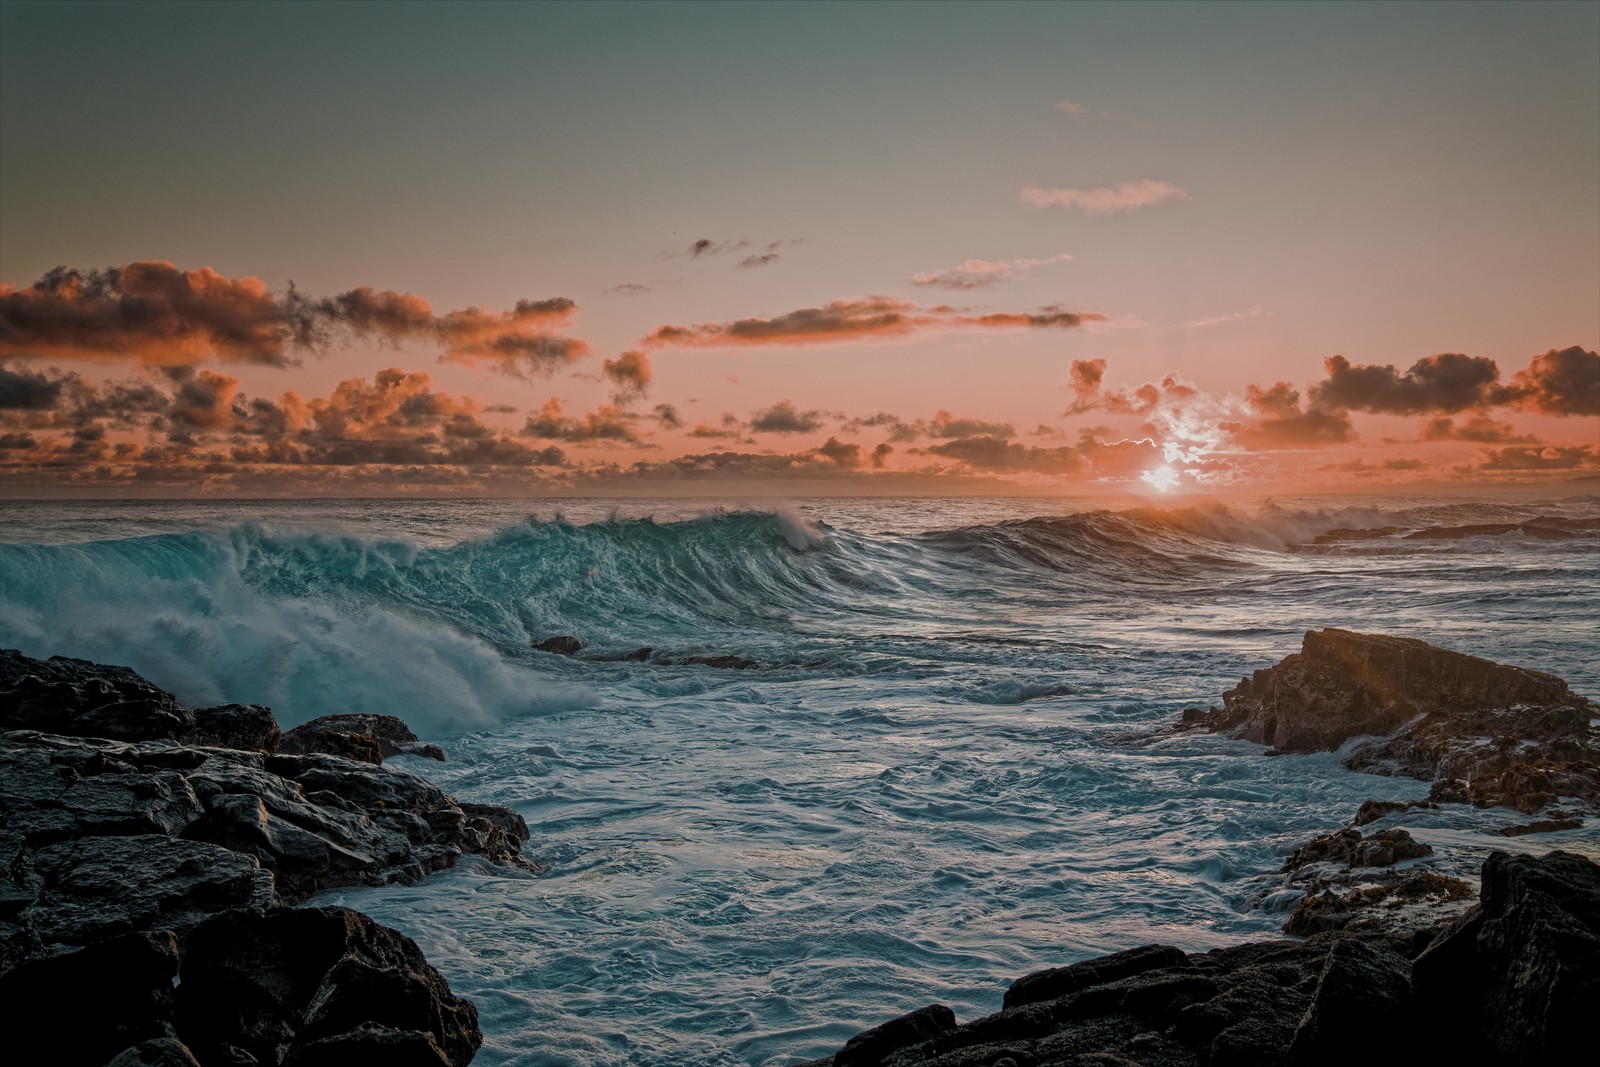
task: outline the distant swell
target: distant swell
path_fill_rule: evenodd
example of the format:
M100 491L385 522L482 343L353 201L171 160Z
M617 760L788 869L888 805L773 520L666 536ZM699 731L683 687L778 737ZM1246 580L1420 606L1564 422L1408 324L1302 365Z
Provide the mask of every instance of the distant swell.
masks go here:
M35 656L66 654L132 666L192 703L269 702L288 723L336 710L398 713L423 729L465 731L512 717L583 707L595 701L572 663L531 649L550 635L576 634L596 658L616 661L646 645L666 654L654 662L710 666L726 658L855 671L893 663L902 651L883 643L869 655L863 633L912 634L955 623L955 604L980 626L985 605L1002 601L1119 602L1136 589L1161 597L1244 579L1294 552L1438 554L1490 536L1514 551L1581 551L1597 537L1593 505L1555 515L1451 506L1388 513L1374 509L1297 510L1269 507L1251 515L1219 506L1086 512L904 534L840 530L789 514L722 511L690 520L614 519L584 524L528 519L487 536L437 547L337 530L275 529L259 524L66 545L0 544L0 643ZM973 698L1007 705L1053 693L1004 687Z

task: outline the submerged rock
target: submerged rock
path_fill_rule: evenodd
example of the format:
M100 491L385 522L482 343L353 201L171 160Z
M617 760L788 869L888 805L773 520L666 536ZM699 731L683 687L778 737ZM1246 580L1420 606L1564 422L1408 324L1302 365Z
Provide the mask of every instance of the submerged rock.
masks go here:
M536 643L532 647L536 650L559 655L568 656L574 655L585 647L583 642L573 635L557 635Z

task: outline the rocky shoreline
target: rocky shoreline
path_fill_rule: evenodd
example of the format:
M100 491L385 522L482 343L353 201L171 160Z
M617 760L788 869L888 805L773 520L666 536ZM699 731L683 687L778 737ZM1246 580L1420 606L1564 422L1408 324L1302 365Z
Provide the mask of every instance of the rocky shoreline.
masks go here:
M1600 710L1556 677L1441 649L1419 640L1330 629L1307 632L1302 649L1224 694L1222 708L1188 709L1173 730L1201 729L1274 747L1268 754L1349 749L1342 762L1352 770L1430 782L1428 800L1367 800L1347 824L1294 850L1280 871L1279 886L1302 896L1284 928L1294 939L1250 943L1198 954L1154 944L1024 976L1012 984L998 1013L959 1025L949 1007L934 1004L872 1028L809 1067L1292 1067L1349 1062L1351 1055L1445 1058L1467 1063L1531 1065L1555 1061L1588 1044L1587 1013L1600 996L1600 864L1556 849L1538 857L1494 851L1482 865L1478 886L1428 867L1433 850L1396 825L1364 832L1362 826L1448 805L1514 810L1531 819L1496 828L1507 838L1579 828L1600 813Z
M282 734L269 709L248 704L191 709L129 670L58 657L43 661L0 650L0 1000L17 1019L58 1019L64 1005L81 1004L70 1027L20 1029L11 1043L35 1054L24 1062L97 1065L312 1065L363 1062L465 1067L482 1041L473 1004L454 995L411 940L351 909L294 907L318 892L335 887L414 882L470 853L531 875L538 869L520 853L529 828L511 809L458 802L421 777L382 764L387 755L444 756L390 716L329 716Z
M413 882L470 854L532 876L538 869L521 854L530 830L511 809L458 802L422 778L382 762L396 755L444 759L392 716L336 714L282 733L268 708L244 704L191 709L126 668L0 651L0 997L17 1019L52 1019L74 1004L72 1027L21 1027L12 1045L42 1063L157 1067L375 1063L465 1067L483 1041L473 1004L454 995L411 940L351 909L296 906L328 888ZM1453 805L1515 810L1528 820L1498 828L1509 837L1577 828L1600 813L1600 750L1595 707L1556 678L1394 637L1311 630L1301 651L1224 693L1222 708L1189 709L1173 730L1203 729L1293 752L1339 749L1351 770L1430 782L1428 800L1370 799L1343 825L1289 855L1278 885L1302 898L1284 928L1292 937L1194 954L1154 944L1018 978L998 1014L960 1025L949 1008L934 1004L860 1034L817 1067L991 1067L1317 1064L1347 1057L1353 1041L1383 1054L1457 1054L1476 1062L1533 1063L1579 1039L1580 1008L1600 993L1600 866L1572 852L1489 856L1478 886L1432 869L1432 849L1396 824L1413 814Z

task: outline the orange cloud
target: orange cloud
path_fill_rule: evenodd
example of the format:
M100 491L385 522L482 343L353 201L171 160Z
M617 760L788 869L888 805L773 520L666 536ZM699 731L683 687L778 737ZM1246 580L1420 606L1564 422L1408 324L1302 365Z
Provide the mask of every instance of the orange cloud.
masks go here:
M638 444L640 439L634 429L635 417L611 404L602 405L578 418L567 417L559 397L553 397L542 406L538 414L528 418L522 431L523 436L534 437L580 443L611 442Z
M570 318L577 306L567 298L519 302L507 313L470 308L436 316L425 299L411 294L360 287L332 297L313 299L292 288L281 296L273 295L258 277L227 278L208 267L186 272L165 261L143 261L93 272L56 268L25 290L0 283L0 358L52 358L99 361L129 360L157 367L191 366L209 359L279 366L294 363L297 353L316 350L343 334L395 343L410 340L430 341L444 348L440 359L487 365L512 374L542 373L588 354L584 341L547 332Z
M1573 346L1563 350L1552 350L1533 358L1528 368L1515 374L1510 384L1495 394L1494 402L1522 409L1556 415L1600 415L1600 353Z
M909 336L914 333L955 328L1069 328L1104 317L1093 313L1073 313L1051 306L1034 313L1001 313L975 316L945 305L926 307L894 297L873 296L864 298L835 301L822 307L803 308L768 319L748 318L721 323L707 323L688 326L664 325L651 332L641 343L646 346L708 347L822 344Z
M649 356L642 351L630 350L624 352L615 359L603 360L601 373L618 387L614 398L619 401L643 396L647 391L653 375L653 369Z

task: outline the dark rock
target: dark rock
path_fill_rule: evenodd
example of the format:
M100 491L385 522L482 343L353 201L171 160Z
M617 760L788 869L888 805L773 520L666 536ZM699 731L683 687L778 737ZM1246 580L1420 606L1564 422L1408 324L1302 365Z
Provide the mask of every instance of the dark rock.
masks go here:
M1469 537L1490 536L1501 536L1514 533L1536 540L1569 540L1579 535L1574 532L1549 525L1533 523L1491 523L1444 527L1431 527L1405 535L1407 540L1455 540Z
M401 1057L393 1062L424 1063L417 1046L433 1046L452 1067L465 1067L482 1041L474 1006L454 996L411 940L357 912L341 908L303 908L258 915L236 912L218 916L189 932L177 996L177 1030L204 1061L207 1049L232 1044L264 1063L327 1063L340 1049L352 1055L388 1049Z
M402 754L423 756L440 760L446 757L437 745L423 744L402 720L394 716L360 713L323 716L296 727L284 734L278 750L286 754L318 753L378 764L385 758Z
M1410 959L1380 942L1342 937L1331 943L1309 1007L1298 1025L1287 1057L1298 1064L1343 1064L1349 1062L1349 1038L1360 1033L1363 1046L1390 1052L1407 1043L1407 1017L1411 992Z
M621 658L623 661L638 662L643 662L648 660L653 652L652 648L646 646L624 654Z
M1507 826L1497 831L1501 836L1515 837L1538 833L1555 832L1581 828L1585 821L1580 818L1570 817L1539 820L1530 823Z
M1600 995L1600 866L1578 855L1556 851L1537 858L1494 852L1484 864L1480 903L1413 962L1413 979L1421 1011L1451 1024L1441 1031L1441 1053L1480 1062L1488 1055L1507 1065L1556 1063L1590 1043L1593 1007Z
M0 1001L13 1025L7 1027L6 1045L12 1062L99 1067L122 1050L146 1040L171 1038L174 1013L173 980L178 971L179 954L176 938L166 930L130 933L67 954L28 961L0 975ZM69 1012L69 1025L40 1026L41 1020L62 1019Z
M348 1067L352 1064L381 1064L385 1067L451 1067L452 1061L430 1033L413 1030L400 1030L364 1022L352 1030L295 1047L284 1062L284 1067Z
M955 1028L956 1022L953 1011L943 1004L932 1004L870 1029L849 1040L833 1059L834 1067L876 1067L889 1055L902 1049L931 1040Z
M279 726L270 709L259 705L248 705L235 703L195 709L196 724L189 743L251 751L277 752L281 737Z
M585 647L582 641L571 635L560 635L551 637L533 645L534 650L565 656L573 656Z
M105 1067L201 1067L200 1063L183 1043L173 1038L165 1037L145 1041L124 1050L107 1063Z
M1032 973L1016 980L1005 994L1003 1007L1009 1009L1054 999L1158 968L1182 966L1188 963L1187 955L1174 947L1152 944L1076 964Z
M1352 826L1362 826L1378 820L1390 814L1417 808L1437 808L1437 804L1431 801L1389 801L1367 800L1360 805L1356 815L1352 821Z
M152 835L106 837L88 837L58 842L33 852L30 865L42 881L37 899L20 916L43 945L84 945L123 933L152 929L184 929L217 912L231 909L264 910L272 900L273 880L254 857L211 844Z
M196 716L170 693L148 682L130 669L57 656L45 661L35 660L15 650L0 650L0 728L41 730L61 734L131 740L183 737L193 730Z
M1314 878L1305 897L1282 927L1286 933L1304 937L1329 930L1406 930L1435 925L1464 911L1472 899L1472 887L1468 882L1419 867L1400 871L1374 872L1366 870Z
M1399 862L1431 855L1434 851L1429 845L1416 841L1404 829L1391 829L1380 831L1368 837L1353 828L1348 828L1318 838L1294 851L1286 861L1282 870L1291 872L1313 863L1324 862L1342 863L1348 868L1393 866Z
M1592 707L1557 677L1438 648L1420 640L1331 629L1307 631L1301 652L1288 656L1276 666L1260 670L1224 695L1224 713L1215 728L1284 751L1333 750L1354 736L1390 734L1413 718L1426 713L1497 709L1517 704L1559 705L1592 712Z

